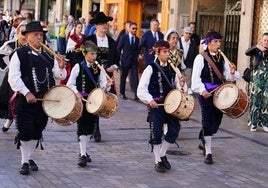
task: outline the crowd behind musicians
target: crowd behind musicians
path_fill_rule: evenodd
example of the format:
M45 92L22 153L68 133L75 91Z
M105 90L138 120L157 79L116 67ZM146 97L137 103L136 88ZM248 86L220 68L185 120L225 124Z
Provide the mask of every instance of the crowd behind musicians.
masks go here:
M42 27L39 21L35 22L30 15L28 21L18 13L13 20L12 28L20 32L19 25L24 19L27 23L26 30L11 36L18 39L21 34L26 36L28 44L15 52L11 59L10 70L9 74L14 80L10 78L9 82L12 89L18 93L15 102L18 133L17 138L17 144L21 151L21 174L29 174L30 170L37 171L39 166L33 161L34 142L42 138L42 132L46 126L48 116L45 115L37 98L42 97L55 83L52 75L62 79L70 76L67 83L76 93L82 92L89 93L95 86L88 84L93 81L88 78L84 81L88 87L83 91L83 79L87 74L82 66L82 62L86 62L86 67L92 68L91 72L95 75L94 71L98 70L95 78L96 86L101 87L107 85L106 90L119 95L114 83L106 85L107 80L98 67L91 66L96 59L113 79L113 72L121 69L120 94L123 99L127 99L125 92L125 82L129 71L134 72L130 77L131 85L135 93L135 100L140 100L148 105L148 120L151 130L151 137L150 142L155 160L155 171L164 172L172 167L166 157L166 152L170 145L176 141L180 128L180 120L166 113L163 107L158 105L163 102L169 91L175 87L187 93L189 88L200 95L199 100L201 105L202 121L202 129L200 133L200 143L199 148L203 150L205 155L205 163L209 164L213 163L211 148L212 136L218 131L222 118L223 113L212 104L212 96L204 85L214 80L218 85L220 81L201 55L197 55L199 39L194 30L196 24L192 22L183 29L184 33L181 38L177 31L172 29L166 32L165 36L159 31L159 22L156 18L150 21L150 28L140 39L136 36L137 24L130 21L122 32L122 36L116 41L108 35L108 22L114 19L101 12L92 18L92 13L89 13L89 20L87 25L79 22L75 22L73 16L63 16L63 21L55 25L60 27L59 34L59 53L63 59L60 64L44 51L37 41L44 42L44 36L47 32ZM80 151L78 165L82 167L86 166L91 160L87 152L87 146L88 136L93 134L96 142L102 140L99 128L99 117L88 113L84 107L83 114L77 123L77 134L79 141ZM234 81L240 77L234 66L230 68L219 53L222 36L215 31L209 31L204 41L208 47L205 51L214 61L226 80ZM65 67L61 65L70 46L72 50L74 59L78 62L73 62L72 69L68 76ZM139 82L138 78L138 59L143 52L145 68ZM173 63L183 76L178 77L168 64ZM123 58L127 53L136 51L131 60ZM29 57L33 57L32 64L27 65L23 62ZM39 60L46 63L45 67L40 67L34 63ZM162 141L164 122L169 126ZM48 62L35 55L40 53L44 55ZM38 112L38 117L42 117L40 121L31 116ZM91 123L90 129L85 128L88 118ZM191 61L186 60L190 51L193 55ZM86 34L94 27L95 33L90 35ZM37 123L41 125L39 130L33 131ZM26 123L32 127L28 131L25 127ZM10 124L5 128L7 132ZM211 116L212 111L216 116ZM28 76L33 73L34 77Z

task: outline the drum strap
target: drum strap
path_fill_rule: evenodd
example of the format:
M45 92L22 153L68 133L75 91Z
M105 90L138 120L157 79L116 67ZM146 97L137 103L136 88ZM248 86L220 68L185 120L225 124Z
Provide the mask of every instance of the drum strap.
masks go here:
M219 79L224 83L224 77L223 76L218 69L215 64L211 59L206 52L201 52L201 54L204 58L210 65L216 74Z
M91 72L87 66L85 61L84 60L81 64L84 69L89 77L91 81L92 81L96 88L97 86L97 84Z
M159 64L155 61L154 62L154 63L159 70L162 74L170 87L170 88L174 89L174 88L168 79L165 73L161 68Z

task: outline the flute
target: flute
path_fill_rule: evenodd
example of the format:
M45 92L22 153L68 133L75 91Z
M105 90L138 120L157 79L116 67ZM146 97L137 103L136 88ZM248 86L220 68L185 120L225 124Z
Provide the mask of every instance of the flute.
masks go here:
M110 77L102 66L96 61L95 62L95 63L98 67L105 75L108 80L112 82L114 81L110 78Z
M62 58L51 49L43 43L41 42L38 43L43 47L43 48L57 59L58 62L59 60L59 66L60 68L64 68L65 66L65 61L62 59L64 58Z
M224 59L228 64L229 66L235 68L236 66L232 63L231 63L227 57L225 55L219 48L218 51L221 55L222 55Z

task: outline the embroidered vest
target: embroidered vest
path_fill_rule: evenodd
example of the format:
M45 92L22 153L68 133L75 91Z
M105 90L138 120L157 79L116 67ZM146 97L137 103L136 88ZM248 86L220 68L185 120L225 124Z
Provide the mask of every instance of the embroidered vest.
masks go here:
M20 61L21 78L26 86L31 92L35 94L36 97L40 97L48 91L48 89L55 85L55 81L53 77L52 69L54 64L54 59L46 53L42 51L42 55L48 60L44 61L40 56L34 55L32 54L32 50L27 46L23 47L22 47L17 50L18 57Z

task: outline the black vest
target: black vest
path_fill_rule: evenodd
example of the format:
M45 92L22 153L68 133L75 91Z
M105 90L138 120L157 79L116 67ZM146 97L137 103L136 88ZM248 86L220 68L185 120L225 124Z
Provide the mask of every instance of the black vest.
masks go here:
M94 79L95 83L91 80L83 66L79 62L80 69L79 73L76 79L76 83L77 89L79 92L90 93L94 88L98 87L99 83L98 84L98 79L100 75L100 70L97 66L96 68L98 71L95 75L92 67L87 67L89 70Z
M55 85L55 82L52 71L54 63L54 59L48 54L44 52L41 53L42 56L45 57L46 61L42 58L40 56L34 55L32 54L32 50L27 46L18 49L17 52L20 63L21 78L26 86L31 92L35 94L36 97L42 97L44 93L45 93L49 90L48 89Z
M170 86L160 71L154 63L150 64L153 70L153 72L151 76L148 88L149 92L153 97L157 99L156 101L159 102L164 102L164 100L167 95L174 86L175 74L175 72L168 66L163 67L159 65L161 64L157 58L156 62L161 68L167 77L169 81L172 85L172 87ZM160 88L162 84L162 92L161 94ZM159 76L159 73L161 73L161 76Z
M204 66L201 72L201 77L202 83L212 83L212 81L210 71L209 64L204 58ZM223 75L224 69L224 60L222 56L220 56L219 62L214 62L216 66L222 75ZM211 67L212 71L212 75L214 82L213 84L221 84L222 82L217 76L215 72L214 72L212 68ZM213 62L213 59L209 52L207 51L209 50L204 51L207 52L208 55L211 59Z

